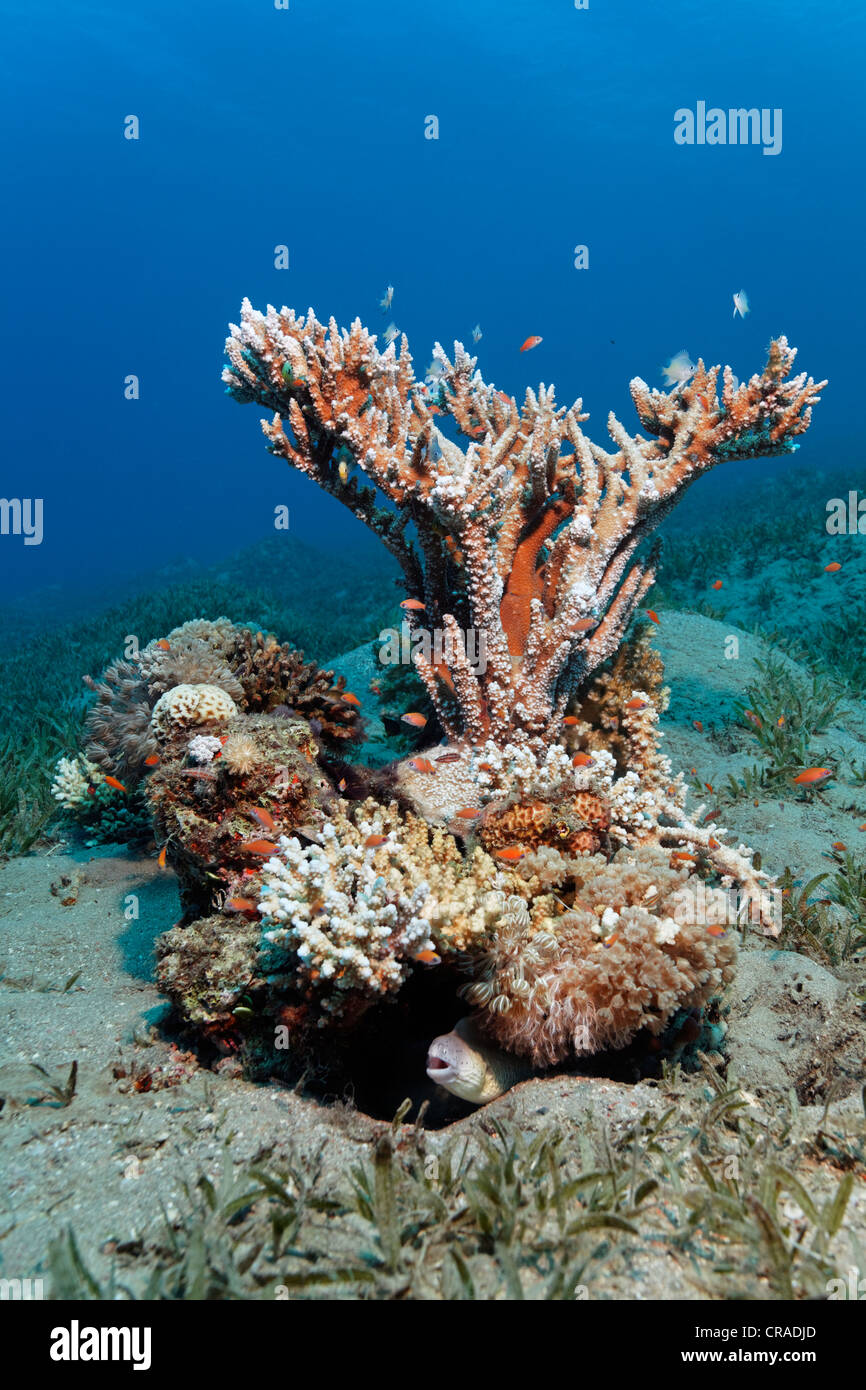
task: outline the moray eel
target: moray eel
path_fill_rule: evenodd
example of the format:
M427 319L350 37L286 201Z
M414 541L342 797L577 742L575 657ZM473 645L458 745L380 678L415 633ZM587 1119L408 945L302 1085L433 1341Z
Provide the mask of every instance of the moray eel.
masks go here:
M492 1047L485 1041L470 1017L459 1020L452 1032L436 1037L429 1046L426 1067L428 1078L463 1099L480 1106L490 1102L533 1073L533 1068L527 1060Z

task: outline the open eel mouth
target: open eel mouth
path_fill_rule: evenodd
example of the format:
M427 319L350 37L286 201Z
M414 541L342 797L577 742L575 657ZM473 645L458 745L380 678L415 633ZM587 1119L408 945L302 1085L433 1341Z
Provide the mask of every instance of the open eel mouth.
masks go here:
M432 1050L428 1052L426 1063L426 1071L428 1078L440 1085L444 1085L455 1078L457 1073L453 1065L439 1056Z

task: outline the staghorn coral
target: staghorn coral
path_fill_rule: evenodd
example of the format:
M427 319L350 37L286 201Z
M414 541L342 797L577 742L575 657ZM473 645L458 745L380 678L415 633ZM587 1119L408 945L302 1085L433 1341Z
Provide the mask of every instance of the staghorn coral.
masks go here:
M719 370L699 364L691 381L662 394L635 378L630 387L641 425L652 438L631 437L612 414L607 425L617 450L610 454L585 436L581 400L567 410L556 406L552 388L527 389L523 405L487 384L459 342L452 363L437 343L434 384L416 382L406 339L380 353L374 337L356 320L348 332L285 308L259 313L245 299L239 325L230 325L224 381L231 396L277 412L263 427L270 448L342 501L377 534L402 566L409 594L424 602L424 622L453 638L451 655L435 665L419 652L414 656L444 729L453 741L542 744L557 736L569 701L587 677L617 650L632 616L655 576L655 553L639 559L636 552L690 484L719 462L792 452L823 386L802 374L788 378L796 354L782 337L771 344L765 370L737 388L727 367L718 393ZM485 669L472 670L460 636L470 630L486 635ZM436 427L434 411L449 418L468 442L462 449ZM392 505L378 506L377 489ZM358 474L348 475L347 457Z

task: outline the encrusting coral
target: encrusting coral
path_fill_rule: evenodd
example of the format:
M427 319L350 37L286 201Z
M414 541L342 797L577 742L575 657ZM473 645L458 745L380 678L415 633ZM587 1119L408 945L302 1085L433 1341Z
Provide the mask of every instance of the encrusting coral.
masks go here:
M739 915L715 923L694 907L708 888L737 896L770 935L778 928L765 907L768 879L700 806L687 813L685 784L660 751L659 717L668 703L661 663L643 631L625 634L655 576L655 552L639 548L690 484L718 462L789 452L807 426L821 387L804 375L788 377L795 355L783 337L771 344L765 370L737 388L729 371L703 367L666 395L635 379L630 390L646 437L632 436L610 416L611 453L584 435L581 401L563 410L548 387L527 391L522 405L486 383L459 343L451 361L438 345L428 382L416 382L406 341L383 352L358 321L347 332L285 309L256 313L245 300L240 325L231 329L224 378L231 396L276 412L263 427L271 448L341 500L379 535L404 569L411 629L443 632L450 640L413 655L447 740L375 774L356 765L349 780L333 754L363 732L355 695L273 637L228 623L196 620L107 671L97 689L86 756L106 774L144 778L157 836L180 875L185 918L158 942L159 982L183 1015L226 1052L268 1042L276 1023L286 1023L302 1061L322 1042L344 1036L430 965L476 1012L431 1049L428 1075L469 1067L482 1100L526 1071L660 1034L679 1011L703 1009L732 978ZM79 777L68 767L59 774L58 795L73 792ZM484 661L468 659L471 633L483 635Z

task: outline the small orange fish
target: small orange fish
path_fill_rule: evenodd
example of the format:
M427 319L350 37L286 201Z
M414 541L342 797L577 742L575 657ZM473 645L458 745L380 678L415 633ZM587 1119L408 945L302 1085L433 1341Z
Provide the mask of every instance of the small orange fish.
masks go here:
M862 831L866 831L866 822L858 827L859 831L864 832Z
M781 715L777 721L777 727L781 728L785 726L785 716Z
M227 901L225 905L227 909L236 912L249 915L257 914L258 910L257 905L253 899L242 897L235 897Z
M104 779L105 783L111 787L120 791L126 794L127 790L123 783L113 776L107 775Z
M714 850L720 848L720 842L714 837L710 836L708 840L708 847Z
M744 713L745 717L759 730L763 729L762 722L758 716L752 711L745 708Z
M693 720L693 726L697 731L702 733L704 730L704 726L700 720Z
M585 632L590 630L598 625L599 619L588 617L577 622L574 626L573 630L578 633Z
M478 769L484 772L493 772L494 770L493 766L487 762L482 762L478 764ZM444 761L444 759L440 759L437 761Z
M278 849L277 844L270 840L262 839L246 842L242 842L238 847L242 852L259 856L269 856L275 854Z
M646 610L647 615L651 621L657 625L660 625L660 619L655 611L651 609Z
M401 720L405 722L413 727L421 729L426 725L428 718L417 712L409 712L401 715Z
M720 590L723 586L723 582L720 580L716 580L712 585L713 590Z
M411 760L411 765L419 772L427 774L431 773L435 773L436 769L432 762L428 759L423 757L419 757Z
M426 949L417 953L414 958L416 961L428 966L434 966L441 963L441 958L434 950Z
M347 784L345 778L339 780L338 789L341 792L345 792Z
M626 703L625 708L630 711L637 711L642 710L648 707L649 702L639 697L634 697Z
M793 778L794 783L801 785L813 785L824 781L833 777L834 775L830 769L818 767L813 767L804 770Z
M276 831L276 826L273 818L271 814L266 808L256 807L249 807L249 813L250 817L263 827L272 831Z
M364 844L364 848L370 849L379 847L387 842L387 836L379 834L372 834L365 839Z
M531 335L525 340L520 349L521 352L530 350L540 345L543 340L541 336L535 335Z
M166 855L167 847L165 844L160 851L158 858L158 867L163 870L166 866Z
M838 851L846 851L847 847L845 843L841 841L837 841L832 844L831 849Z
M717 938L726 935L726 928L719 925L708 926L708 934L713 937Z
M707 790L712 794L714 790L713 786L710 784L705 782L704 785Z
M497 858L513 863L519 862L525 855L525 850L517 846L510 846L496 852Z
M590 767L595 765L596 760L589 754L585 752L579 752L572 758L572 765L575 767Z
M160 639L156 644L161 650L166 651L170 651L170 643L165 639Z
M839 562L832 562L826 566L824 572L829 573L834 573L839 571L842 567Z
M414 611L426 611L426 605L419 600L412 598L408 598L400 602L400 607L405 610Z
M563 725L568 726L573 726L577 725L580 721L577 716L566 716L563 720Z
M480 815L480 811L475 808L465 808L460 810L456 813L457 817L463 819L474 819Z
M695 862L695 856L689 852L683 851L674 851L671 856L672 861L683 862Z
M160 761L159 755L155 754L148 756L145 760L145 766L150 767L154 767L158 765Z
M343 691L340 698L344 701L356 706L360 708L361 702L360 700L354 693L347 691Z
M619 938L619 933L614 933L601 942L604 948L609 948L617 942Z

